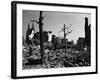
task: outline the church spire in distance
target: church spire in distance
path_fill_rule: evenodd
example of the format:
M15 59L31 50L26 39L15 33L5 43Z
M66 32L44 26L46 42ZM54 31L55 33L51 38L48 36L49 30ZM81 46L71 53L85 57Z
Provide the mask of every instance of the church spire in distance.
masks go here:
M34 22L32 22L32 28L34 31L35 34Z

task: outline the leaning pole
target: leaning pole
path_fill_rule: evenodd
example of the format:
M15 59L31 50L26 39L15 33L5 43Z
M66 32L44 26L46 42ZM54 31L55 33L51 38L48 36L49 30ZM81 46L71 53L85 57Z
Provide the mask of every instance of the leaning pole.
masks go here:
M44 44L43 37L43 22L42 24L43 19L42 14L44 12L40 11L39 21L39 25L40 35L40 43L41 51L41 55L42 65L44 61L44 45L43 42Z

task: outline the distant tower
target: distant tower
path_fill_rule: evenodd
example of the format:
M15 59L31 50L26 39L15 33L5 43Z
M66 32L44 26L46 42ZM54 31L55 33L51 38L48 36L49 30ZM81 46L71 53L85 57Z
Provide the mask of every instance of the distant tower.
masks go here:
M27 40L30 28L29 22L28 25L26 33L26 40Z
M32 28L34 31L35 34L34 22L32 22Z
M30 30L30 26L28 22L28 27L26 33L26 42L27 44L31 44L31 41L29 39Z
M88 19L89 18L85 17L85 43L87 44L88 43L87 38L88 40L88 30L87 32L88 28Z
M91 42L91 30L90 27L91 29L91 24L88 24L88 19L89 18L85 17L85 42L87 46L90 46Z

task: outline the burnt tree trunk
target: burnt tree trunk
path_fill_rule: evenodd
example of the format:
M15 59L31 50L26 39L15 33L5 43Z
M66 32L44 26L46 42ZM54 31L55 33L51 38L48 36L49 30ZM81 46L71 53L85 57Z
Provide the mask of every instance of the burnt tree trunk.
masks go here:
M43 25L42 21L43 19L42 15L42 11L40 11L39 21L39 25L40 35L40 41L41 53L42 65L44 61L44 59L43 54L44 56L44 51L43 38Z

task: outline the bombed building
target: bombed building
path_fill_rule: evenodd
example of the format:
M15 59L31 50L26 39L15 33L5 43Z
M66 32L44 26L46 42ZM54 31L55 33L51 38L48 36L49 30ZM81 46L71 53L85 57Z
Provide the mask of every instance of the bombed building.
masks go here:
M85 17L85 24L84 29L85 33L85 37L79 37L77 41L77 46L78 50L84 50L82 49L86 46L90 47L91 45L91 31L90 27L91 29L91 24L88 24L88 19L89 18Z
M85 21L85 45L90 47L91 43L91 24L88 24L88 18L86 16Z

